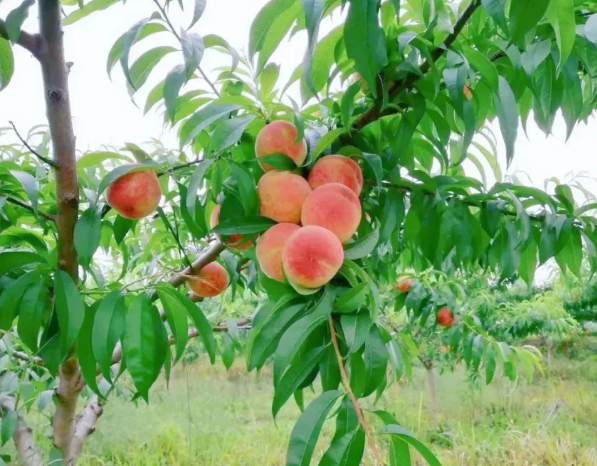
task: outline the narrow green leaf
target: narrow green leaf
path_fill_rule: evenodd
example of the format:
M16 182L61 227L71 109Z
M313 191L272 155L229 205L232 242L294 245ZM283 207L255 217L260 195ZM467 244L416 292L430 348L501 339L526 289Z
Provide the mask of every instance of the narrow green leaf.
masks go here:
M22 275L0 294L0 308L2 311L0 314L0 330L7 331L12 325L13 321L17 314L19 309L19 305L24 294L28 287L36 280L40 280L39 272L34 271ZM2 258L1 253L0 258Z
M554 29L556 35L556 39L560 53L558 68L560 71L572 52L576 36L576 27L574 5L572 1L568 0L550 0L549 6L547 10L547 17L549 21Z
M503 31L507 32L507 27L505 13L506 0L481 0L481 4L489 16L501 27Z
M348 88L342 97L341 104L341 114L343 126L346 128L351 128L350 121L355 105L354 100L356 96L361 89L361 82L355 82Z
M168 74L165 80L163 94L167 112L171 121L174 121L176 110L176 103L181 88L187 80L185 65L176 65Z
M210 139L209 150L213 152L221 152L233 145L237 143L248 126L257 117L254 115L243 115L238 117L226 120L215 127Z
M365 350L363 354L365 365L365 372L366 384L363 392L361 396L366 397L375 391L382 382L385 376L388 359L388 354L380 332L376 325L370 328L369 334L365 343Z
M10 43L10 42L1 37L0 38L0 91L6 87L10 82L14 72L14 57Z
M276 22L283 13L295 4L296 0L272 0L265 5L258 13L251 25L249 43L249 57L252 59L256 53L262 50L269 31L274 23Z
M57 317L60 330L61 354L65 355L72 347L77 339L85 317L85 307L76 285L69 274L63 271L56 271L54 279L55 310Z
M22 25L28 16L29 8L35 4L35 0L24 0L19 6L10 12L6 18L5 24L8 37L13 43L17 43L21 35L21 29Z
M118 214L113 226L114 238L117 244L121 244L129 230L134 229L135 221L130 219L127 219L119 215Z
M312 75L312 70L313 58L318 39L319 25L323 15L324 4L324 0L302 0L302 4L303 8L308 36L308 44L303 63L303 67L305 82L310 88L313 88Z
M332 130L324 135L319 141L316 146L311 155L310 162L311 168L321 154L323 154L326 149L342 135L346 133L348 129L342 128L338 128Z
M48 290L43 281L41 280L28 287L21 299L20 304L19 317L17 325L17 330L19 337L26 346L35 352L38 348L38 341L44 313L48 299Z
M17 170L11 170L10 172L12 176L16 178L21 184L23 188L26 192L31 202L34 211L37 211L38 200L39 196L39 188L37 180L29 173Z
M189 79L197 69L200 63L204 53L205 47L203 39L199 34L193 33L187 33L183 28L181 31L181 42L186 72L186 78Z
M202 16L206 7L207 0L195 0L193 13L193 17L188 29L191 29L199 20Z
M211 324L209 322L203 312L196 303L193 302L186 296L177 291L175 291L176 296L186 309L188 313L193 321L208 354L212 365L215 361L217 349L217 345Z
M510 3L509 16L509 24L511 41L516 43L520 42L528 31L534 27L541 21L547 11L550 0L524 0L522 1L514 1Z
M185 145L216 121L226 118L229 114L231 112L240 108L240 104L223 103L218 101L214 101L191 116L182 126L180 132L180 138L181 146Z
M46 263L47 261L44 257L36 253L25 251L5 251L0 253L0 276L13 271L19 270L20 268L30 264L41 263Z
M129 85L129 93L132 95L145 84L151 72L164 57L173 52L177 51L176 49L170 46L159 46L161 47L156 47L142 54L132 65L129 73L132 86Z
M344 253L345 259L354 260L363 258L369 256L375 249L379 241L380 232L379 227L377 227L367 235L350 243L346 244Z
M340 320L349 354L358 352L369 337L371 328L373 323L367 310L363 310L355 314L343 315Z
M75 226L74 233L74 242L75 248L79 256L79 262L85 269L89 269L94 254L100 244L101 238L101 215L96 206L92 206L85 211L78 220Z
M227 370L231 368L234 362L235 356L234 343L231 336L227 333L223 333L222 336L223 349L222 354L222 361Z
M12 411L5 412L2 417L1 428L1 439L2 445L5 445L12 437L16 431L18 424L18 416L17 412L10 410Z
M474 69L478 72L481 78L487 80L488 83L493 91L497 93L499 90L499 76L495 66L485 55L477 50L464 45L463 50L465 56Z
M249 171L243 166L232 162L229 165L237 186L239 193L241 202L246 215L249 216L253 216L258 213L259 203L259 199L253 178Z
M97 365L92 346L92 335L96 312L99 306L99 302L95 302L93 306L86 308L85 317L77 342L77 356L83 377L86 383L92 391L98 395L103 397L97 384Z
M296 170L297 167L294 161L289 157L283 154L273 154L275 155L270 155L259 158L260 162L270 166L277 170L282 171L289 171Z
M152 18L146 18L134 24L122 37L122 49L120 55L120 61L123 72L129 85L134 89L136 89L130 73L129 62L130 51L133 45L138 41L143 30ZM83 11L83 9L78 11ZM88 6L92 3L92 1Z
M94 12L103 10L108 8L120 0L93 0L85 4L85 6L74 11L61 21L64 26L72 24Z
M198 191L203 187L203 181L208 169L216 161L213 159L203 159L198 165L188 184L188 189L185 201L187 210L193 220L197 221L195 214L196 210L197 196Z
M121 160L125 161L130 162L130 159L125 156L112 152L94 152L85 154L77 160L77 169L84 169L96 166L107 160Z
M516 103L516 99L506 79L500 76L499 79L499 92L496 98L496 106L498 109L498 116L500 127L506 146L506 156L508 165L510 164L514 155L515 144L517 136L519 117L518 108ZM513 2L516 3L529 3L527 2Z
M363 282L351 288L343 294L340 295L334 304L333 312L346 314L354 312L361 308L365 303L371 288L367 282Z
M398 425L387 425L382 429L382 433L395 436L406 442L416 449L427 462L431 466L442 466L438 459L435 456L424 444L419 441L406 429Z
M519 273L522 279L526 282L529 287L532 286L537 265L538 261L537 254L537 245L535 241L531 239L524 250L522 251L520 260Z
M111 383L111 370L113 353L117 343L122 338L125 327L125 310L126 312L124 297L120 291L113 291L102 299L95 313L91 338L91 346L93 350L93 354L98 364L105 379Z
M173 287L164 283L157 286L157 292L167 317L167 321L174 338L176 350L175 360L177 361L182 357L188 341L188 326L187 311L185 307L178 298L178 294Z
M275 224L276 222L268 218L262 217L246 217L241 219L233 219L220 222L213 230L214 233L222 235L245 234L261 233L265 231Z

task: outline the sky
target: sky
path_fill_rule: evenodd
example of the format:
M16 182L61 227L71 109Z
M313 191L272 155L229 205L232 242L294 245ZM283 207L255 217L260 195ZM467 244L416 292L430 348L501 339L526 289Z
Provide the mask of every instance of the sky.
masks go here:
M118 64L114 69L111 81L106 72L106 61L108 53L116 39L136 22L150 15L156 9L152 0L129 0L125 5L117 4L103 11L95 13L72 25L65 27L65 44L67 61L73 62L70 77L70 94L78 151L100 150L104 144L121 147L125 142L143 143L151 138L159 138L169 147L177 147L176 132L164 126L161 114L153 111L144 117L142 110L146 94L173 66L182 62L181 54L172 54L155 69L148 82L136 96L138 107L129 98L122 73ZM557 118L552 136L547 137L531 122L528 128L528 138L520 127L514 162L507 172L516 174L524 182L543 188L543 181L554 176L563 181L570 174L586 174L597 177L597 121L592 118L587 126L581 124L566 143L564 120ZM16 70L9 87L0 93L0 128L12 120L22 134L33 126L45 122L41 76L37 62L26 50L15 47ZM207 0L207 8L201 20L193 27L193 31L203 35L218 34L239 50L247 50L251 21L267 0ZM285 41L271 59L282 66L281 83L285 82L295 67L302 59L306 44L306 35L299 33L289 42ZM214 51L207 51L201 67L213 77L217 72L209 72L230 59ZM164 45L164 38L170 39L167 34L157 34L134 48L131 62L142 52L155 45ZM170 10L174 25L187 27L191 12L181 13L174 1ZM21 0L3 0L0 4L0 17L5 18L8 12L19 4ZM37 11L33 8L23 28L31 32L37 31ZM331 29L333 23L339 21L337 16L322 25L321 37ZM588 187L597 193L597 182L584 180ZM500 138L500 158L504 157L503 143ZM192 1L184 0L188 11L192 8ZM493 129L499 137L499 129L496 124Z

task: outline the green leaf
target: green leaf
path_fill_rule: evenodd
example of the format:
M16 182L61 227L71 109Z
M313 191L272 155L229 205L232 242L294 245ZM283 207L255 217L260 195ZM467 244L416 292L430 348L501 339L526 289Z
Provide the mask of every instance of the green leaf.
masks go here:
M313 370L319 363L326 347L322 346L312 349L302 356L292 365L276 385L272 406L272 415L275 418L280 410L292 395L301 385L306 378L311 374Z
M175 360L178 361L183 355L188 339L188 327L187 312L185 307L178 298L178 294L171 285L163 283L157 286L157 292L167 317L167 321L174 338L176 350L176 355Z
M12 437L16 431L18 424L18 416L17 412L10 410L12 411L5 412L2 417L1 430L1 439L2 445L5 445Z
M130 162L130 159L122 155L112 152L94 152L85 154L77 160L77 169L84 169L93 167L102 163L107 160L121 160L125 161Z
M174 121L176 110L176 102L181 88L187 80L185 68L183 65L176 65L168 74L165 80L163 94L167 112L171 121Z
M361 82L355 82L347 89L342 97L341 104L341 111L342 123L345 128L351 128L350 120L354 110L354 100L356 96L361 89Z
M26 346L35 351L38 349L38 341L44 313L48 299L48 290L41 279L38 283L34 283L25 291L20 302L19 316L17 326L17 330L19 337Z
M259 199L253 177L247 169L241 165L232 162L230 164L230 168L238 189L241 202L246 215L251 216L255 215L258 211L259 207Z
M395 436L406 442L416 449L427 462L431 466L442 466L438 459L435 456L424 444L419 441L406 429L398 425L387 425L382 429L382 433Z
M379 235L379 242L384 243L391 239L392 235L400 225L404 219L405 212L404 197L397 190L391 189L385 193L383 207L383 209L380 220L381 227Z
M301 416L295 425L291 434L287 455L286 466L309 466L317 442L324 422L327 416L336 403L338 398L343 395L343 392L335 390L324 392L310 404Z
M360 466L363 455L365 444L365 433L363 429L359 427L358 429L349 432L338 438L335 436L329 448L320 461L319 466Z
M370 335L370 330L373 324L371 319L367 310L363 310L357 313L348 315L343 315L340 320L349 354L358 352Z
M0 294L0 308L2 311L0 314L0 330L7 331L12 325L13 321L17 314L21 300L27 288L36 280L40 279L39 273L35 271L22 275ZM0 254L0 259L2 258L2 254Z
M310 163L311 168L322 153L335 141L342 135L346 133L348 129L342 128L338 128L332 130L324 135L319 141L316 146L311 155Z
M26 192L31 202L34 211L37 211L38 200L39 196L39 188L37 180L30 174L26 172L15 170L11 170L10 172L12 176L16 178L21 184L23 188Z
M185 308L193 321L208 354L212 365L215 361L217 349L217 344L213 332L213 328L197 304L192 301L186 296L175 290L172 294L176 294L177 298Z
M516 99L506 79L500 76L499 79L499 91L496 97L496 106L498 109L498 116L500 127L506 146L506 156L508 165L510 164L514 155L515 144L517 136L519 117L518 108L516 103ZM513 2L515 3L526 4L532 2Z
M220 222L213 230L214 233L227 236L235 234L247 234L260 233L265 231L277 223L267 217L245 217L240 219L231 219Z
M149 389L157 379L167 353L168 341L167 334L157 309L152 305L146 295L142 294L134 297L127 312L123 342L124 359L138 393L147 401Z
M93 0L85 4L85 6L74 11L61 21L64 26L72 24L94 12L103 10L108 8L112 5L118 2L120 0Z
M383 178L383 167L381 158L378 154L364 153L363 155L363 159L367 164L370 169L372 174L374 175L375 181L378 186L382 184Z
M21 29L22 25L28 16L29 8L35 4L35 0L24 0L19 6L10 12L6 18L5 24L9 40L16 44L21 36Z
M537 26L544 16L551 0L524 0L522 1L514 1L510 3L509 16L511 41L515 43L521 42L528 31Z
M117 215L113 225L114 238L117 244L121 244L129 230L134 229L135 221L130 219L127 219L119 215Z
M205 0L195 0L193 13L193 17L188 29L191 29L199 20L202 16L204 11L205 10L207 1Z
M216 126L211 136L210 141L209 150L213 152L221 152L233 145L237 143L248 126L257 117L254 115L243 115L238 117L226 120Z
M104 177L101 181L98 188L98 194L100 194L111 184L121 177L130 173L141 171L157 171L160 169L154 165L148 164L131 164L118 167L113 170Z
M117 343L122 338L125 327L125 313L126 311L124 297L120 291L113 291L102 299L95 313L91 338L91 346L93 350L93 354L99 366L104 377L108 382L112 382L111 375L111 370L113 353Z
M301 346L306 340L316 329L327 321L332 311L333 303L335 299L335 292L330 288L326 288L322 296L311 312L290 326L284 333L281 339L275 354L274 363L274 383L277 384L293 359L299 351Z
M131 47L138 41L143 30L152 18L146 18L134 24L122 37L122 49L120 55L120 61L123 72L128 83L135 91L136 89L135 84L132 79L129 67L129 59Z
M85 269L89 269L93 256L100 244L101 238L101 214L95 206L92 206L83 213L76 223L74 231L74 242L75 248L79 256L79 262Z
M565 263L570 270L580 279L581 277L581 269L583 252L581 236L578 227L573 226L570 232L569 237L565 244L564 248L556 255L556 259L558 259L558 264ZM562 272L566 272L563 268Z
M481 0L481 4L489 16L501 27L503 31L507 32L507 27L505 13L506 0Z
M218 46L222 47L226 49L232 58L232 64L230 69L230 73L233 73L236 69L240 60L239 52L233 47L225 40L219 36L212 34L203 37L205 48L217 47Z
M258 158L261 162L268 165L274 168L279 171L289 171L296 170L297 167L294 161L289 157L283 154L275 154Z
M324 6L324 0L302 0L302 4L305 17L305 22L308 35L308 44L303 63L303 67L305 82L310 88L313 88L312 75L312 70L313 58L317 42L320 22L322 18Z
M232 337L227 333L222 334L222 341L224 347L222 353L222 361L227 370L231 368L234 362L235 356L234 343Z
M60 270L55 272L54 283L55 309L60 330L61 354L65 355L71 349L75 342L81 329L85 316L85 307L76 285L70 275Z
M47 261L44 257L36 253L25 251L5 251L0 253L0 276L12 271L15 271L27 265L37 263L46 263Z
M374 325L370 329L368 337L365 343L365 349L363 356L365 364L366 384L363 392L361 396L366 397L375 391L382 382L385 376L388 359L388 353L378 328Z
M373 95L377 97L377 75L388 62L385 38L383 30L379 24L378 13L378 2L369 0L351 0L350 5L344 29L344 40L348 57L354 61L356 70L367 83Z
M181 42L186 72L186 78L189 79L197 69L200 63L204 53L205 47L203 39L199 34L193 33L187 33L183 28L181 31Z
M467 46L463 46L463 51L465 56L471 65L479 74L481 78L487 81L493 91L497 93L499 90L499 77L498 72L494 64L482 53L477 50Z
M310 90L317 93L325 87L330 79L330 70L334 63L334 50L343 36L343 27L338 27L334 29L319 42L315 49L312 64L311 76L312 86Z
M338 297L338 298L334 304L333 312L338 313L351 313L361 308L365 303L371 288L367 282L363 282L358 285L351 288L346 292Z
M10 42L1 37L0 38L0 91L6 87L9 83L13 75L14 69L14 58Z
M531 239L521 254L521 260L519 268L519 273L521 278L526 282L529 287L532 286L537 265L538 260L537 255L537 245L535 241L531 238Z
M226 118L229 114L231 112L240 108L240 104L225 103L218 101L214 101L191 116L182 126L180 132L180 138L181 146L186 144L192 139L198 135L216 121Z
M367 235L350 243L346 244L344 253L345 259L354 260L363 258L369 256L375 249L379 241L380 233L379 227L377 227Z
M135 61L130 69L130 78L133 86L129 86L131 95L133 94L144 85L151 72L160 61L167 55L178 50L170 46L160 46L152 49L144 53Z
M286 329L301 316L305 306L304 302L298 302L294 296L290 295L285 295L279 299L265 320L257 325L250 334L247 346L247 370L251 371L256 368L261 368L269 357L274 353L283 334Z
M252 59L256 53L262 50L270 30L275 23L280 20L280 16L296 3L296 0L272 0L265 5L258 13L251 25L249 43L249 57Z
M574 5L572 1L568 0L550 0L549 6L547 12L547 17L549 21L554 29L556 35L556 39L560 53L558 68L560 70L569 57L573 49L576 36L576 27Z
M77 356L83 377L86 383L92 391L100 396L102 396L99 388L97 384L97 365L92 346L92 336L96 312L98 308L97 301L94 305L86 309L85 317L77 342Z

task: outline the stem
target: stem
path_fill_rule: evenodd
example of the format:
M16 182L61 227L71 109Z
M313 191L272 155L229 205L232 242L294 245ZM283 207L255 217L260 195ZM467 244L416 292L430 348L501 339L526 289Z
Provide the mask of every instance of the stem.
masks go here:
M361 426L365 432L368 440L369 446L378 464L383 465L385 464L382 456L373 436L370 428L364 416L362 408L355 396L350 386L350 382L346 371L341 353L339 348L337 336L333 320L333 319L330 315L329 322L332 342L336 355L341 375L343 385L352 403Z
M40 51L41 47L40 46L40 36L36 34L34 35L27 32L21 30L19 38L16 43L30 52L37 58L39 59ZM0 37L9 40L8 33L7 33L5 21L0 20Z
M18 206L31 212L36 213L36 212L33 208L33 207L17 199L10 197L6 197L6 201L13 204ZM41 211L37 211L38 214L47 219L51 221L56 222L56 218L53 215L45 213Z
M12 121L9 121L9 123L12 127L16 135L23 145L34 155L40 160L45 163L55 168L56 168L56 164L51 160L43 156L33 149L27 142L24 138L22 138Z

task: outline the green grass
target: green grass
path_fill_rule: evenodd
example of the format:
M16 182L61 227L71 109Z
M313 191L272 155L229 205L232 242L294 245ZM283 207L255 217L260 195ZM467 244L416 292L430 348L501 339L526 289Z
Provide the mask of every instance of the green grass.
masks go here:
M488 387L476 387L468 381L465 373L445 374L438 378L441 419L439 428L431 428L423 371L417 371L412 382L392 385L378 404L396 415L401 423L430 445L445 466L597 466L597 361L582 364L559 360L550 375L539 378L532 385L522 384L515 386L501 378ZM160 382L151 393L150 405L129 403L115 398L109 403L95 433L89 440L82 463L86 466L279 466L284 464L285 452L290 432L299 412L293 402L289 402L274 422L270 413L272 395L271 380L268 374L246 374L240 364L229 371L199 364L177 369L169 390ZM317 449L319 456L324 451L329 434L329 427ZM371 458L364 463L372 466Z

